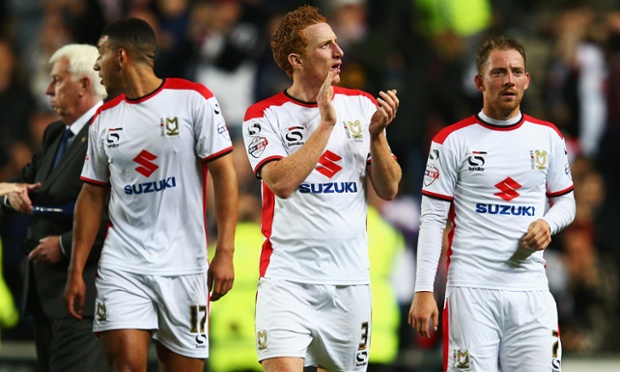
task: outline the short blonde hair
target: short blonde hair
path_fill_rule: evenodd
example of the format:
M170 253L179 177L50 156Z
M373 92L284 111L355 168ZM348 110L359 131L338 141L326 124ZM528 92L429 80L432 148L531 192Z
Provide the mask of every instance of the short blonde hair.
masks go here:
M486 63L492 50L515 50L520 53L523 58L525 68L526 64L526 54L524 45L515 39L502 36L496 36L485 41L479 51L476 58L476 63L478 74L482 75Z

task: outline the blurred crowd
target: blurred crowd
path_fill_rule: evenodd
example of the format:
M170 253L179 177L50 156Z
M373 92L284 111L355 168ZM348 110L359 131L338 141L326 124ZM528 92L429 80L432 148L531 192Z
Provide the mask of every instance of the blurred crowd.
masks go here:
M620 0L551 0L545 1L457 0L0 0L0 181L6 181L28 163L39 144L44 127L55 119L44 92L49 80L49 57L56 49L70 42L96 44L102 26L109 20L132 15L147 20L156 31L159 47L155 70L160 77L182 77L205 84L217 95L236 145L242 212L240 218L257 226L256 213L260 211L260 186L249 168L239 133L245 109L252 103L285 89L290 82L272 59L268 40L281 15L305 3L318 6L329 20L345 53L341 85L378 94L379 90L397 89L401 104L396 120L388 128L388 140L404 171L400 196L392 202L373 205L383 218L402 235L403 249L394 254L392 268L380 277L389 281L401 313L393 332L397 359L411 350L437 350L441 346L437 339L421 340L414 335L405 321L412 293L421 183L431 137L441 128L480 111L481 98L473 83L476 49L488 35L502 34L519 39L527 47L527 68L532 80L521 107L526 114L554 123L566 137L575 187L577 206L576 221L556 237L546 254L551 289L558 303L564 355L606 353L620 350L619 287L620 249L620 173L618 155L620 140ZM3 222L3 276L18 305L21 297L21 255L15 247L14 229ZM27 319L3 331L3 339L30 339ZM443 289L438 284L437 297L443 297Z

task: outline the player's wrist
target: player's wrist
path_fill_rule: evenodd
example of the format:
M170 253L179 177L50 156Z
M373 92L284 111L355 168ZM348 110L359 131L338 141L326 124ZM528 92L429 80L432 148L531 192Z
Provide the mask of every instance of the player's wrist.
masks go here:
M73 260L71 260L68 267L67 272L69 277L82 277L83 272L83 268L82 266L81 268L79 264L75 264Z
M371 142L374 141L381 141L386 140L386 135L384 130L381 130L377 133L372 132L374 131L370 131L370 138Z
M320 125L319 130L329 131L331 133L337 122L335 120L334 122L330 121L322 120Z
M227 256L232 258L234 253L234 246L216 246L216 248L215 255L222 256Z

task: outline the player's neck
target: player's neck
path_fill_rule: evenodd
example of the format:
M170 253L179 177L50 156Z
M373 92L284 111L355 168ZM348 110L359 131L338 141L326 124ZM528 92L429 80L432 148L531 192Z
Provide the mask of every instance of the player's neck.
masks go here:
M320 85L316 86L308 84L304 84L303 82L295 81L292 86L287 89L287 94L296 99L300 101L307 102L316 102L317 100L318 93L320 89Z
M159 88L163 80L155 75L152 70L138 69L133 71L127 78L127 83L123 90L127 98L132 99L138 99L147 96Z

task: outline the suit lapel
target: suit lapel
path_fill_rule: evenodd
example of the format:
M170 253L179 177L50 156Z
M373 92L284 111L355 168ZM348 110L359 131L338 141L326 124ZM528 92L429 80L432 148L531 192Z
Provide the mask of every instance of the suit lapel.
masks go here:
M58 175L63 173L63 169L67 166L74 157L81 152L85 153L85 150L87 146L88 137L88 133L90 125L90 119L75 137L60 160L57 166L52 170L47 180L47 183L52 183L58 176ZM62 135L55 141L55 145L53 148L57 151ZM53 167L53 160L54 156L50 156L51 160L47 159L50 163L49 167Z

